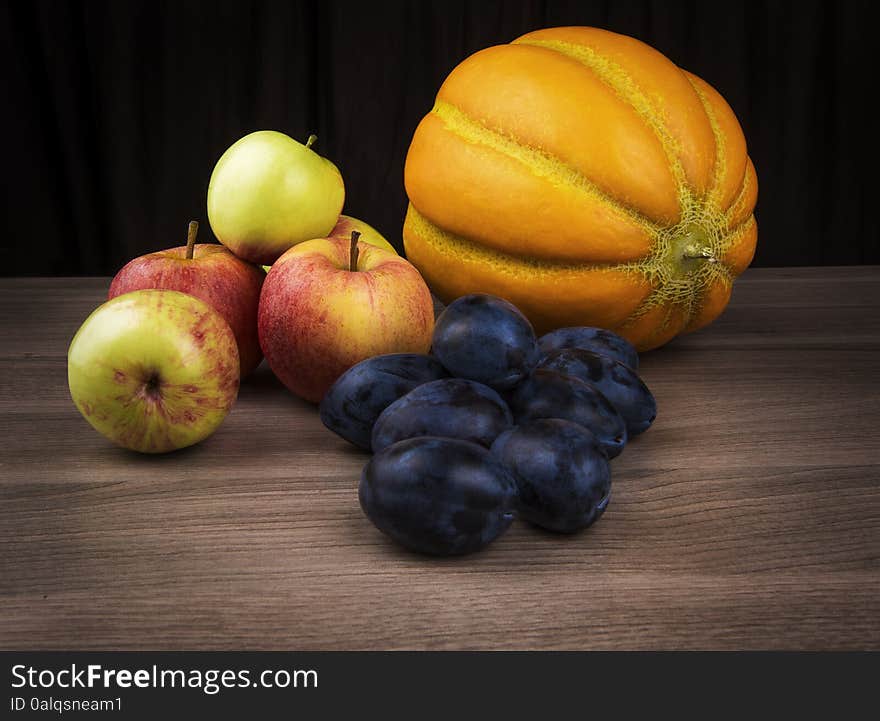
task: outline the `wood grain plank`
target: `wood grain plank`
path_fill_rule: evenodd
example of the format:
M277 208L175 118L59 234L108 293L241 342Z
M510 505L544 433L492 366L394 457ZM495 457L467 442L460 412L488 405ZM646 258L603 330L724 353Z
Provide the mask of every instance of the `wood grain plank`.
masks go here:
M0 465L0 647L9 648L783 648L880 648L880 302L880 275L875 268L750 270L738 284L731 307L715 325L643 357L643 375L658 397L659 420L614 463L612 503L601 522L585 533L563 538L518 523L485 552L461 559L430 559L408 553L391 544L365 520L357 504L356 484L366 457L323 429L313 407L290 396L264 366L242 386L239 402L217 434L195 448L161 457L144 457L115 448L94 433L72 407L66 387L66 348L77 326L102 299L108 279L9 279L0 281Z

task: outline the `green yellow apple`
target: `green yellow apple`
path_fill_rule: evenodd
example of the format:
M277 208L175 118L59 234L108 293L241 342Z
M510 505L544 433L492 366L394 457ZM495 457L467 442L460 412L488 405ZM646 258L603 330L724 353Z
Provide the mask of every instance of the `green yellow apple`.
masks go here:
M291 248L272 266L263 285L258 315L259 340L268 364L279 379L295 394L311 402L318 403L335 380L352 365L372 356L400 352L426 353L430 348L434 317L431 295L419 272L408 261L389 251L358 241L355 232L352 239L327 238L310 240Z
M221 315L202 300L179 291L148 289L126 293L104 303L87 318L74 337L68 350L68 381L72 399L86 420L100 433L120 446L145 453L162 453L198 443L216 430L236 400L239 384L239 356L233 332Z
M243 137L227 149L216 164L209 183L207 205L210 225L218 240L239 257L255 264L271 264L290 247L309 239L325 237L335 225L343 206L345 193L343 179L335 165L311 149L315 135L305 145L282 133L274 131L258 131Z

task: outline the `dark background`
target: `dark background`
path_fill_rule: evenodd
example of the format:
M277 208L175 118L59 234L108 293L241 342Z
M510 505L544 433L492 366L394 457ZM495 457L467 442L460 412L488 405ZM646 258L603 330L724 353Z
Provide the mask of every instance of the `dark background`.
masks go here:
M141 2L36 2L0 0L0 83L4 91L2 195L4 206L0 263L4 275L111 274L134 255L184 243L188 219L203 220L202 241L211 238L205 211L206 188L215 161L234 140L257 129L278 129L304 141L311 131L319 135L317 150L338 164L347 185L345 212L371 222L398 246L406 201L401 177L410 136L448 72L470 53L541 27L574 24L594 25L639 37L711 83L730 101L744 128L760 182L758 266L880 263L877 214L878 156L872 95L876 94L876 14L869 1L829 2L567 2L552 0L397 2Z

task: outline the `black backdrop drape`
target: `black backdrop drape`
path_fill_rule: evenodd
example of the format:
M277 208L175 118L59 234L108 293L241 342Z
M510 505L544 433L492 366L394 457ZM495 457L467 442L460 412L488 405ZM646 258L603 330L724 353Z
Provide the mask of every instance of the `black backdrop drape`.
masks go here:
M559 1L555 0L398 2L163 2L149 1L25 2L4 0L0 6L0 76L5 97L3 116L3 234L0 261L4 275L111 274L134 255L183 243L188 219L206 220L205 193L213 164L228 145L251 130L276 128L302 140L316 131L319 151L337 162L347 184L346 212L371 222L399 247L405 202L401 171L410 137L447 73L469 53L540 27L573 24L594 25L637 36L716 86L730 102L744 126L761 185L757 265L880 263L877 215L878 155L871 95L876 93L875 25L870 2Z

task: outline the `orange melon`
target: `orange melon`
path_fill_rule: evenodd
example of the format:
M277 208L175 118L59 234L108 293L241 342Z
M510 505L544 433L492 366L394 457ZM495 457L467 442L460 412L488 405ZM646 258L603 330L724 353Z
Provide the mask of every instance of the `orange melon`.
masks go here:
M708 83L680 68L653 48L633 38L587 26L532 31L509 44L481 50L456 67L440 88L435 105L416 130L405 163L405 186L410 201L403 232L406 255L444 302L471 292L489 292L515 303L541 332L564 326L591 325L615 330L644 351L664 344L677 335L703 327L717 317L729 301L733 279L751 263L758 233L753 211L757 197L757 179L741 127L729 105Z

